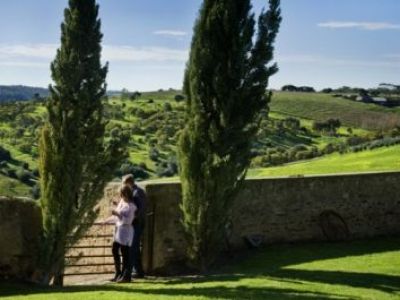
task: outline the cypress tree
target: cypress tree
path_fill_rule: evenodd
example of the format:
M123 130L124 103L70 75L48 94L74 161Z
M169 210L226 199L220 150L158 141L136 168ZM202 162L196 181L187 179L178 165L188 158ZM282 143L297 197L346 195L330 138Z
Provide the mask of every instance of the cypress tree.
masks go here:
M184 91L187 97L186 125L181 136L179 146L180 167L182 187L182 201L183 223L188 239L188 254L195 266L205 271L213 262L222 249L226 226L234 199L242 184L249 166L251 157L251 145L258 130L262 110L267 111L271 93L266 91L270 77L278 71L277 65L272 63L275 41L281 21L280 0L269 0L269 9L260 14L256 23L250 0L233 1L229 0L204 0L198 19L195 25L189 60L187 64L184 81Z
M40 259L41 273L41 281L47 284L63 272L65 249L77 241L96 218L97 214L94 208L102 196L105 185L112 179L115 169L125 156L125 152L122 147L123 140L118 138L108 141L104 139L105 125L102 100L106 91L105 81L108 67L101 64L101 43L102 37L100 21L98 15L99 8L95 0L69 0L69 7L65 9L64 15L65 19L61 27L61 45L51 66L52 77L54 85L50 86L51 95L47 105L48 119L42 129L39 145L40 155L39 164L41 188L41 203L43 214L44 241Z

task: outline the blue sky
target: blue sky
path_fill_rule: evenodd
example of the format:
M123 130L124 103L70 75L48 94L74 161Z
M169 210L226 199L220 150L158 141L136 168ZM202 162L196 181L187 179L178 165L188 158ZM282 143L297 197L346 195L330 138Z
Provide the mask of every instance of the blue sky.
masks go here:
M374 87L383 82L400 83L400 0L282 0L283 18L282 28L276 44L276 59L281 71L271 79L271 87L278 88L285 84L310 85L318 88L344 86ZM201 0L99 0L101 8L102 28L104 35L104 59L110 62L110 70L108 80L109 89L152 90L171 87L180 89L192 33L192 27L200 5ZM16 1L1 1L0 6L0 84L21 84L37 86L47 86L50 82L49 64L54 57L59 42L60 26L67 0L18 0ZM253 0L254 9L258 12L267 4L266 0Z

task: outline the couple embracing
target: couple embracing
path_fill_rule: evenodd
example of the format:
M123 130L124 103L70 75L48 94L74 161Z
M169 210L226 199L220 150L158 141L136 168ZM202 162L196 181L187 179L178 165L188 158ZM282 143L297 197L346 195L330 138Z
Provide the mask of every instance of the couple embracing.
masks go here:
M114 239L112 246L112 252L114 260L115 270L115 277L110 281L121 283L126 283L131 281L133 268L136 272L136 278L144 278L144 273L142 265L141 248L141 237L144 229L145 223L146 196L144 190L136 185L133 175L129 174L122 178L122 185L119 192L119 200L112 203L117 206L112 210L112 216L104 222L115 223ZM121 255L122 257L122 268L121 265Z

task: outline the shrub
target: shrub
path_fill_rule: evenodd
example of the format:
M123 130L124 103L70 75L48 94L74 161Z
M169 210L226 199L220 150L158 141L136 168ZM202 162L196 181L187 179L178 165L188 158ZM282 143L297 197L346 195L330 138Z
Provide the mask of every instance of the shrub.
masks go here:
M163 110L167 112L173 111L172 110L172 106L169 102L165 102L163 105Z
M0 146L0 161L10 161L12 157L11 158L11 154L10 151L7 150Z
M330 119L324 122L317 122L317 121L313 123L313 130L320 132L328 133L328 134L332 135L336 134L338 128L340 128L341 124L340 120L338 119Z
M177 94L179 95L175 95L175 98L174 96L175 101L180 102L186 99L185 98L183 95Z
M359 145L366 142L367 140L366 138L357 136L352 136L348 138L347 138L346 142L348 146L354 146Z
M144 134L144 130L139 126L136 124L132 126L131 129L131 133L134 135L142 135Z
M7 169L6 172L7 176L11 178L17 179L16 171L13 169Z
M121 176L120 177L127 174L133 174L136 179L141 180L147 179L150 177L149 173L145 169L138 165L132 163L128 161L124 163L123 163L119 169L117 173L117 176Z
M120 128L116 127L114 128L110 131L110 136L113 138L117 138L120 134Z
M171 177L177 174L178 174L178 167L176 162L165 162L161 164L160 164L157 169L156 172L159 177Z
M296 152L303 151L304 151L308 149L307 146L306 146L302 144L298 144L294 146L291 149L291 150Z
M22 169L18 169L16 172L16 177L22 182L28 185L30 185L32 184L31 179L32 179L32 175L29 171Z
M32 197L35 199L39 199L40 197L40 186L39 184L35 184L32 188L31 191Z
M28 154L30 154L32 150L32 144L24 143L20 145L19 145L18 149L23 153Z
M149 151L149 156L152 161L158 161L159 159L160 154L158 150L156 148L152 147Z
M314 157L313 154L314 153L310 150L304 150L306 151L301 151L296 153L296 160L302 160L309 159Z

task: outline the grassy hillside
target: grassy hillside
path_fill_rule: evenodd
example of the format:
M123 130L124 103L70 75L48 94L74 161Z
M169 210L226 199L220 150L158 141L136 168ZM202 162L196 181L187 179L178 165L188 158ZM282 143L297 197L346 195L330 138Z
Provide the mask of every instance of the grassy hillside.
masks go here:
M331 95L316 93L294 93L278 92L273 95L270 114L264 112L259 132L252 146L253 157L251 168L262 168L277 166L296 161L302 161L336 152L347 152L352 147L365 143L371 143L386 137L400 136L400 129L394 129L398 121L400 125L400 112L395 109L390 109L371 104L358 103L345 99L335 98ZM133 98L128 95L114 96L104 101L105 108L104 113L107 121L106 134L107 139L115 135L123 134L129 136L129 142L125 145L130 155L114 174L116 178L127 173L133 173L139 179L152 179L176 176L178 171L177 163L176 146L180 132L184 125L185 102L180 91L169 90L144 93ZM8 178L7 184L3 183L1 193L6 193L7 187L15 179L25 183L37 196L37 166L38 152L37 145L40 128L46 117L46 111L43 103L28 101L0 105L0 172L2 181ZM333 132L323 132L313 129L314 121L325 121L331 118L340 119L344 125ZM2 161L1 152L8 151L13 158L9 161ZM379 128L392 129L382 134L378 132ZM263 173L259 170L250 173ZM351 171L364 170L355 168ZM386 169L385 165L379 168Z
M271 104L271 111L277 113L313 120L324 121L331 118L338 119L346 126L371 130L385 130L396 125L400 125L400 113L399 109L387 108L372 104L361 103L341 98L336 98L329 94L313 93L300 93L278 92L274 94Z
M400 146L394 146L392 147L382 148L369 151L345 154L342 155L338 153L323 157L307 161L289 164L278 167L250 170L249 175L251 177L264 177L275 176L298 175L325 174L339 173L360 172L387 171L396 171L400 170Z
M190 300L227 299L255 300L274 299L278 300L293 299L381 299L400 299L400 254L399 239L376 239L378 240L340 243L327 243L273 246L252 253L250 258L240 260L223 269L207 276L195 276L168 278L154 278L150 277L144 280L137 280L133 283L123 284L84 285L61 288L48 288L29 285L0 284L0 297L5 300L37 300L42 299L67 300L78 300L82 299L91 300L125 300L129 299L146 300L158 299L162 300L173 299Z

